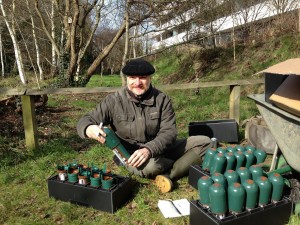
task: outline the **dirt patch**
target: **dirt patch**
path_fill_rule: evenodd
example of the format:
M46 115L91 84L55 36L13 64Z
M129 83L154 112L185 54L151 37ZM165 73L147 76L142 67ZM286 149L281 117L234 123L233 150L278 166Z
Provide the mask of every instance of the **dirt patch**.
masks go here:
M0 101L0 133L2 137L5 136L11 137L12 136L20 135L20 131L24 133L23 128L22 113L18 110L18 106L15 98L11 98Z
M12 98L8 100L0 101L0 130L1 138L6 140L8 146L1 146L7 150L13 146L18 146L18 148L25 148L24 144L24 140L25 136L23 123L22 110L19 100L15 98ZM51 131L51 126L59 124L61 120L64 116L71 116L73 110L74 112L74 108L66 106L62 104L58 107L49 107L43 104L36 104L35 110L36 118L38 126L39 134L39 140L43 141L47 141L51 137L47 134Z
M46 104L42 104L39 101L35 103L35 112L39 139L39 143L46 143L52 139L59 138L66 138L67 145L72 146L75 151L81 151L87 148L88 144L84 141L76 142L78 137L74 123L69 121L75 121L83 114L85 109L74 106L73 102L80 100L94 102L96 104L101 101L106 94L85 94L81 95L68 95L66 98L58 95L52 95L51 100L55 102L59 102L59 106L49 106ZM0 100L0 139L1 143L0 150L0 156L6 152L11 150L19 152L26 149L25 142L25 136L23 122L21 102L20 98L16 97L12 97Z

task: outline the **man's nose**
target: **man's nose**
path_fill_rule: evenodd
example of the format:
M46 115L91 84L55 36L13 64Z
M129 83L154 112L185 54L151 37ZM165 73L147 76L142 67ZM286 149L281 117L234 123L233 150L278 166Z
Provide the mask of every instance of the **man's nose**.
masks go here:
M141 79L140 78L136 78L135 82L138 86L141 82Z

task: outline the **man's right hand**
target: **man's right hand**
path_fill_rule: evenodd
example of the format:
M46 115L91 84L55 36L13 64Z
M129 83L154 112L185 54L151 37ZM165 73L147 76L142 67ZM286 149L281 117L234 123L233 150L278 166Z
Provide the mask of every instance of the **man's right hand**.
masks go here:
M97 125L89 125L86 130L86 134L89 138L94 139L98 141L103 144L105 143L105 139L106 133Z

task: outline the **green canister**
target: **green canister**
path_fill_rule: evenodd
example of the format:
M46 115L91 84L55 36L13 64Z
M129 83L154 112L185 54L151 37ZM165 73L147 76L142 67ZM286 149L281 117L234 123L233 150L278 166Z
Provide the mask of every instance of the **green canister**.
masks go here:
M248 145L246 146L245 147L245 151L252 151L253 153L257 150L256 149L254 146Z
M225 217L227 210L227 198L225 189L222 185L218 183L213 183L209 188L210 207L211 212L218 218L221 219Z
M236 145L235 148L238 152L239 151L244 152L245 150L245 148L244 147L240 145Z
M226 164L226 159L223 153L218 153L214 155L210 169L210 173L211 175L215 173L216 172L221 173L223 174L225 170Z
M236 158L233 152L226 152L224 155L226 159L226 166L225 171L230 170L234 170L236 167Z
M246 158L246 160L245 167L248 168L256 162L255 159L255 157L252 151L248 150L244 152L244 154Z
M256 164L259 164L264 162L267 156L266 152L265 151L260 149L256 149L254 153L254 154L256 158Z
M222 174L217 172L215 173L211 176L211 180L212 179L214 183L221 183L219 184L223 185L224 188L227 189L227 182L225 176Z
M237 169L237 172L240 178L241 183L242 183L248 179L251 179L251 174L249 170L245 167L240 167L241 168Z
M228 152L234 153L236 150L235 146L231 145L232 146L228 146L226 149L227 153Z
M246 197L246 193L244 187L239 183L232 183L228 188L228 209L231 214L235 215L242 212L244 209L245 201Z
M260 177L255 180L259 188L259 193L258 204L261 208L262 207L270 203L271 193L272 189L272 185L270 181L269 181L267 177L263 176Z
M125 164L126 162L130 157L130 155L122 144L119 139L113 131L107 127L103 127L103 130L106 134L105 141L105 145L111 149L113 150L113 151L122 163Z
M234 154L236 158L236 166L235 170L236 170L241 167L245 165L246 159L246 158L243 152L241 151L236 151Z
M76 169L81 166L74 160L71 164L70 162L67 167L69 168L67 169Z
M246 210L249 211L257 207L258 199L258 187L256 183L251 179L249 179L242 183L243 187L244 186L246 193Z
M283 192L284 186L284 180L282 176L278 173L270 173L268 177L269 180L272 184L272 190L271 201L275 203L281 200Z
M99 167L92 165L91 169L91 173L99 173L100 171Z
M259 165L255 165L257 164L250 166L249 168L252 178L252 180L256 181L256 179L262 176L263 176L263 168Z
M210 203L209 192L209 188L213 183L212 179L208 176L202 176L199 180L198 178L197 186L198 190L199 200L200 204L205 208L209 208Z
M214 155L217 153L216 149L214 148L208 148L205 154L202 164L202 169L206 171L209 171L210 169L211 164L213 160Z
M68 173L68 181L72 183L74 183L78 181L78 172L74 172L76 171L72 172L74 171Z
M226 148L220 147L219 147L216 149L218 153L222 153L225 154L226 152Z
M238 173L236 171L232 170L227 170L224 174L225 177L227 181L227 186L229 186L234 183L240 183L240 179Z
M101 174L99 173L93 173L90 178L90 185L93 187L99 187L100 185L101 178Z

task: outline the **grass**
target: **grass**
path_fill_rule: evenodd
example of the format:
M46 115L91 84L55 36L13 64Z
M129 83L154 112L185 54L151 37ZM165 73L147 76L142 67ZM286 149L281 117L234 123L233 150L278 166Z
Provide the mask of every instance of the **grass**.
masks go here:
M38 120L39 148L35 153L25 149L23 127L19 127L19 132L11 136L0 134L0 224L51 224L85 224L89 225L98 224L151 224L155 225L162 224L189 224L189 218L185 217L170 219L165 219L157 208L158 199L198 199L198 193L188 183L187 177L178 181L178 187L172 192L164 194L159 193L151 180L133 176L131 178L137 182L133 190L134 197L114 214L107 213L97 210L49 198L48 193L47 180L55 171L55 167L57 163L71 162L75 160L83 164L92 163L100 167L107 166L115 173L125 176L130 176L124 168L116 166L112 161L113 152L92 140L85 140L78 138L76 131L76 123L83 114L94 108L103 96L92 94L94 95L66 95L62 96L50 95L45 111L37 109L36 113ZM238 79L251 78L252 74L280 61L297 56L299 49L299 41L278 38L278 41L268 40L266 49L262 49L255 45L246 49L239 46L236 63L232 63L232 50L222 53L217 61L208 62L211 66L205 69L202 81L209 81L227 79ZM202 88L197 95L194 90L176 91L169 91L177 117L177 126L179 133L179 137L188 137L188 122L228 118L228 108L229 90L225 88ZM189 65L182 53L175 55L168 52L163 60L154 61L158 72L153 78L154 84L172 79L179 82L177 71L190 72ZM241 121L259 114L254 102L246 97L250 93L257 93L261 91L257 85L249 87L242 87L240 117ZM102 76L98 75L91 78L88 87L103 86L120 86L121 82L119 75ZM1 80L0 87L14 87L13 83L18 77L12 77ZM287 225L300 225L300 220L294 214ZM244 136L244 127L239 127L239 135L241 141ZM177 65L183 65L182 69Z
M41 137L40 149L35 152L18 152L6 155L1 159L0 176L0 224L87 224L91 225L98 224L189 224L189 218L185 217L170 219L165 219L157 208L158 199L178 199L182 198L193 199L198 199L198 193L188 183L187 177L180 180L176 189L172 192L164 194L159 193L151 180L133 176L132 177L137 183L133 190L134 197L114 214L112 214L66 202L56 200L48 197L47 178L55 172L55 165L59 163L76 161L84 164L93 163L99 167L108 166L114 173L126 176L130 176L124 168L117 167L112 162L113 153L101 145L91 140L82 140L78 138L75 128L76 123L80 116L93 108L100 101L99 96L88 95L82 96L49 96L49 107L53 109L63 106L69 109L56 114L43 115L43 112L36 112L39 119L44 116L53 117L58 122L38 124ZM228 118L228 91L222 88L218 89L205 88L197 95L192 90L180 91L169 91L177 116L177 122L180 137L188 137L188 122L193 121ZM258 113L253 103L244 94L241 99L241 118L247 118ZM119 76L108 76L107 79L115 85L119 82ZM293 216L289 225L296 225L299 221ZM99 77L95 76L93 81L95 86ZM7 137L0 137L0 143L4 141ZM117 83L112 82L115 78Z
M102 76L98 75L93 75L90 80L88 84L87 83L87 87L98 87L96 86L110 87L121 86L122 82L119 75L106 75Z

